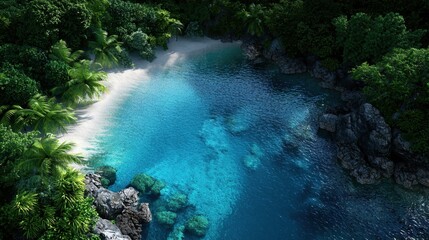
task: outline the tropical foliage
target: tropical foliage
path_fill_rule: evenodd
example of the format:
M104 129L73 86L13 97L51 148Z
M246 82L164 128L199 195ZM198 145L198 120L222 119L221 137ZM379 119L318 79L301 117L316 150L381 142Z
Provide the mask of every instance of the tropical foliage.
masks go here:
M95 55L95 62L100 64L105 67L109 68L118 63L115 52L119 53L122 51L121 46L122 43L117 40L119 36L113 35L108 36L107 32L101 29L97 29L94 33L95 37L95 41L90 41L89 46Z
M385 57L379 62L374 65L370 65L366 62L353 70L353 77L366 83L364 90L365 93L376 106L381 110L391 123L400 128L413 143L414 148L418 151L424 153L429 153L429 148L427 144L429 141L429 127L427 123L429 122L429 68L429 49L418 49L412 48L407 50L401 49L397 49Z
M5 112L1 120L1 123L12 126L13 129L18 130L28 129L37 130L43 133L50 133L65 132L65 128L67 124L75 123L76 119L71 108L65 108L60 104L56 103L54 98L49 99L45 96L37 94L28 102L28 108L24 108L18 105L14 105Z
M64 102L69 105L73 105L78 104L97 97L106 90L105 86L100 82L106 78L106 73L101 71L96 71L91 68L91 62L87 60L83 60L73 66L68 72L71 80L66 83L62 86L55 87L52 91L55 95L60 96L63 101Z

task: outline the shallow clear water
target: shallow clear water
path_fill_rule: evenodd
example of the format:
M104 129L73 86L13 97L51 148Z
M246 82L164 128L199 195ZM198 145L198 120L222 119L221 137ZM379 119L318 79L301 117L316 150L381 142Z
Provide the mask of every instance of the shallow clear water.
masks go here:
M327 106L336 104L336 93L319 88L316 81L305 75L281 75L277 68L269 65L256 68L245 62L238 46L199 51L169 68L153 71L151 79L141 84L113 115L112 123L106 133L97 137L95 145L98 152L92 162L93 166L110 165L118 169L118 180L110 189L117 191L127 186L135 174L144 172L165 182L167 186L162 192L160 200L149 199L154 213L162 200L175 193L182 192L188 195L191 206L179 214L178 224L183 224L184 220L194 213L206 215L211 223L205 239L390 239L410 236L425 238L429 228L427 194L425 190L410 192L387 182L373 186L359 186L340 167L335 159L335 147L327 137L317 131L317 117ZM160 225L154 219L145 234L147 239L166 239L170 230Z

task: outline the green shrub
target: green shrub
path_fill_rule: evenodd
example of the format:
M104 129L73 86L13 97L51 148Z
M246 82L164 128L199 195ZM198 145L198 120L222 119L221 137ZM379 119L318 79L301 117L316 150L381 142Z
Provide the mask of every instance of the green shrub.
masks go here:
M38 93L37 83L32 79L27 76L22 72L11 65L7 65L0 69L0 105L20 105L24 106L34 95Z
M70 79L68 72L71 68L69 65L64 62L56 61L49 61L45 68L46 73L45 74L45 78L40 82L41 86L44 90L49 90L55 87L62 86L66 84Z

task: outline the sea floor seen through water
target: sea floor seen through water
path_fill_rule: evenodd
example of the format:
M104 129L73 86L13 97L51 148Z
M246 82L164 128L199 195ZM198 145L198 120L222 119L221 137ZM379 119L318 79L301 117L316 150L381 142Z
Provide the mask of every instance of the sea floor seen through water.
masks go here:
M306 74L282 75L277 67L267 64L255 67L246 62L237 44L197 51L167 68L152 69L149 78L134 89L111 116L109 125L93 142L92 166L110 165L117 169L117 180L110 190L118 191L127 186L136 174L145 173L165 183L159 199L147 198L154 215L163 209L165 201L179 193L187 196L188 202L187 207L178 211L174 226L161 225L156 217L146 230L144 237L151 240L168 239L193 215L205 215L210 222L204 239L247 239L403 239L410 236L422 239L428 237L429 211L427 190L410 192L388 182L372 186L361 186L354 182L335 160L335 146L324 133L318 131L317 118L327 107L338 104L338 93L320 88L317 81ZM198 239L185 231L185 239Z

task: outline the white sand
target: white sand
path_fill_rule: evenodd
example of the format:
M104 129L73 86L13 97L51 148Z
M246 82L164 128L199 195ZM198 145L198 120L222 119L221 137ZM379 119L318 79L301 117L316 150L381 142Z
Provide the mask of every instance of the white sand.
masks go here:
M186 39L177 40L171 39L168 50L158 50L156 53L157 58L151 63L138 59L133 59L135 65L134 69L117 72L109 72L105 84L109 90L96 102L84 108L78 109L76 112L78 119L77 124L69 126L66 134L60 136L60 140L75 143L75 147L73 152L82 154L86 158L95 151L92 147L92 142L95 141L95 137L103 133L108 126L110 117L135 87L140 86L150 79L150 70L157 68L163 68L168 67L174 64L179 60L184 58L190 54L202 50L226 46L238 43L222 43L219 41L206 38Z

